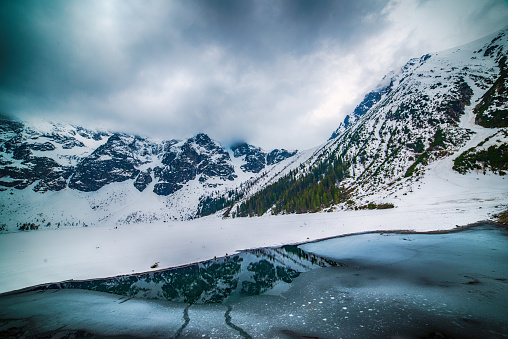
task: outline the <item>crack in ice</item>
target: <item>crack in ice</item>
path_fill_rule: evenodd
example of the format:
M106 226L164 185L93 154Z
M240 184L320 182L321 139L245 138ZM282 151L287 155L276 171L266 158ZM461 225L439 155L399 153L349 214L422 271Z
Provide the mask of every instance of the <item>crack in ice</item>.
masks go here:
M232 306L230 305L225 305L227 306L227 310L225 313L225 321L228 326L239 332L242 337L252 339L252 337L244 330L240 327L236 325L231 322L231 316L230 314L232 310Z
M189 304L184 310L183 319L184 317L184 323L178 330L175 335L175 339L179 337L185 328L186 328L190 321L190 319L188 311L192 304Z

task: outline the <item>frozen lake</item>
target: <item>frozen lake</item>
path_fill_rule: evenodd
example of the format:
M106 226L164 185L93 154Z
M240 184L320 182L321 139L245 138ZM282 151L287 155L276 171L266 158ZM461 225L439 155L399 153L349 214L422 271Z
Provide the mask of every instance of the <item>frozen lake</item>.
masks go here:
M144 274L86 281L70 281L42 286L0 296L0 337L63 336L135 337L280 338L386 338L439 337L500 338L508 336L508 232L493 225L485 224L446 234L418 234L372 233L341 237L297 246L251 250L234 255L184 267Z

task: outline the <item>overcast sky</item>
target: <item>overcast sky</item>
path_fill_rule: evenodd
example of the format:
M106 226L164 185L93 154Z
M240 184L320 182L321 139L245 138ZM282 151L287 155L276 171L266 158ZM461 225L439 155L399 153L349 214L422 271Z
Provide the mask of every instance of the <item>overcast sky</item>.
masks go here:
M144 0L92 1L17 1L1 0L0 8L0 112L24 118L35 116L160 138L186 138L203 131L226 146L241 140L266 148L306 149L323 143L344 118L389 71L401 67L410 58L460 45L492 33L504 27L508 21L508 2L504 0L337 0L295 1L291 0L151 1Z

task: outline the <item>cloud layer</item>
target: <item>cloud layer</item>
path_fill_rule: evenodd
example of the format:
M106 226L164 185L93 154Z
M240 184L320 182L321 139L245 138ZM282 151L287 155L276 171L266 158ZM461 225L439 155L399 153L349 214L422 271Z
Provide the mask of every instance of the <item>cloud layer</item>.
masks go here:
M33 116L66 120L75 123L163 138L185 138L202 131L226 145L242 140L267 148L279 147L304 149L323 143L346 114L350 113L366 92L375 87L385 73L402 65L410 58L469 42L502 28L508 20L508 3L501 0L476 1L472 0L405 0L319 1L301 0L133 1L5 1L0 3L0 111L25 118Z

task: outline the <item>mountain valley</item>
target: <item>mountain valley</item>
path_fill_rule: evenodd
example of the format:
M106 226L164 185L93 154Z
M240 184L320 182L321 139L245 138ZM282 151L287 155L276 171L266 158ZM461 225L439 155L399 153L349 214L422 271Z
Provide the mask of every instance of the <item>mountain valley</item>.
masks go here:
M22 122L2 116L0 122L0 185L2 232L8 231L75 226L111 225L186 220L217 213L220 218L366 209L397 208L420 190L440 189L424 184L445 170L460 179L481 175L506 187L504 178L508 170L507 81L508 34L506 29L495 34L460 47L410 60L399 70L388 73L375 90L367 94L352 114L348 115L325 144L302 152L277 149L266 151L246 143L237 143L228 149L202 132L186 140L157 140L116 132L94 130L59 122L38 121Z

